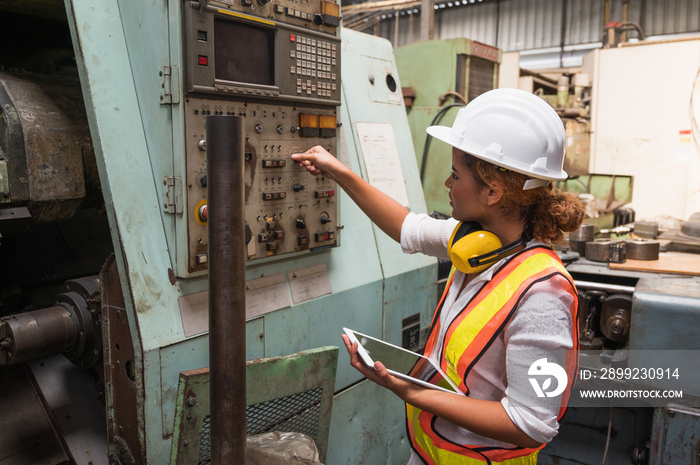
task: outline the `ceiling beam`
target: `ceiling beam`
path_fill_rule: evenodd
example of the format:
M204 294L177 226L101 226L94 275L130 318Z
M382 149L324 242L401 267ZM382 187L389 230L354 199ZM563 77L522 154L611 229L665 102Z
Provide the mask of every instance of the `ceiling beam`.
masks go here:
M354 14L367 11L405 9L414 7L421 4L421 0L381 0L379 1L371 2L349 5L341 7L343 14Z

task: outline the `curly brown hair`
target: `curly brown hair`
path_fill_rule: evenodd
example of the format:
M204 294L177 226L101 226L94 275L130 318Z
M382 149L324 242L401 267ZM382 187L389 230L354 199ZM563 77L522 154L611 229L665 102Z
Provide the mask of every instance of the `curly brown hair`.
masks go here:
M466 153L462 152L461 160L466 168L470 170L478 183L485 187L497 184L503 190L500 205L505 215L522 222L532 224L533 236L548 244L561 242L564 232L570 232L576 230L581 224L585 216L584 207L576 195L556 190L551 183L546 186L531 189L523 190L523 185L529 176L502 168Z

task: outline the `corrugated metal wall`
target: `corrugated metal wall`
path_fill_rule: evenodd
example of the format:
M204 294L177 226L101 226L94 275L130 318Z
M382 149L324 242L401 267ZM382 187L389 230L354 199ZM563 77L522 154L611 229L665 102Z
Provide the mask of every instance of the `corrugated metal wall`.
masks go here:
M580 64L580 57L584 54L574 52L599 47L603 33L604 9L605 0L494 0L482 2L475 0L460 0L456 1L438 2L435 14L435 39L465 37L501 48L504 52L519 51L528 56L536 56L540 50L543 54L552 54L554 48L563 51L558 58L560 65L575 66ZM700 0L629 0L629 20L639 24L647 37L654 36L700 32ZM396 48L419 40L420 20L420 9L414 9L409 12L405 10L400 13L398 35L395 29L396 15L387 15L379 25L379 34L392 42ZM609 20L622 21L622 0L612 0ZM369 28L363 32L373 34L375 29ZM635 37L636 32L630 31L630 37ZM551 65L551 59L542 62Z

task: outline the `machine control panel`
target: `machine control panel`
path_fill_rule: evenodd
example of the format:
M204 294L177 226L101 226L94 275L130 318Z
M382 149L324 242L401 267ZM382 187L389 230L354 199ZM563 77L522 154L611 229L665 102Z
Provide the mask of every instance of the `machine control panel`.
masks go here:
M302 152L315 145L320 145L334 154L336 147L336 108L311 108L236 101L222 101L203 98L189 98L187 104L186 126L187 142L186 179L188 230L188 268L190 273L207 269L207 170L205 145L206 116L213 114L244 116L245 146L245 209L248 261L292 252L320 250L338 245L338 204L336 183L322 176L314 176L290 160L291 153Z
M236 115L244 118L245 158L245 228L247 257L249 261L296 252L311 252L338 246L339 238L337 186L331 179L312 175L291 160L290 155L319 145L337 154L338 107L340 103L340 40L337 27L339 5L330 1L301 2L294 0L272 2L265 0L206 2L185 2L184 15L185 61L185 194L187 238L187 260L185 268L178 270L186 275L203 271L208 267L206 128L206 117L212 115Z

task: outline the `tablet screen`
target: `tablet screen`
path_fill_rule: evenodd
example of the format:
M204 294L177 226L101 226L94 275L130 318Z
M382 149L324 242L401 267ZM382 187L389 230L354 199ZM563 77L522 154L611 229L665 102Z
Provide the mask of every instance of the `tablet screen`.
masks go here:
M421 355L352 330L346 330L353 333L357 340L363 347L373 361L380 361L389 370L409 376L418 376L422 378L427 373L423 372L424 365L431 365L426 357L421 356Z
M381 361L389 372L427 387L436 388L463 395L459 389L447 380L445 375L426 357L380 340L349 329L344 327L345 333L351 333L373 361ZM432 379L433 383L424 380Z
M384 364L386 368L394 371L408 375L416 363L421 360L421 356L415 353L404 350L379 340L368 337L359 333L353 332L359 342L365 349L373 361L380 361Z

